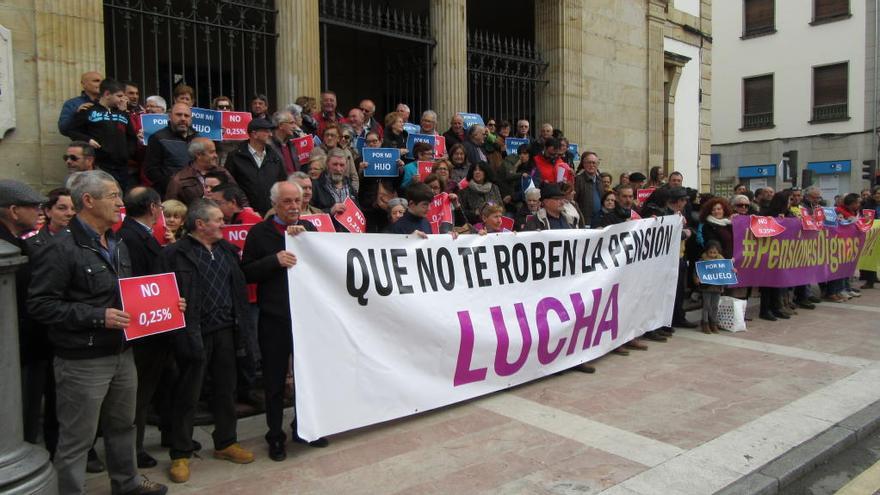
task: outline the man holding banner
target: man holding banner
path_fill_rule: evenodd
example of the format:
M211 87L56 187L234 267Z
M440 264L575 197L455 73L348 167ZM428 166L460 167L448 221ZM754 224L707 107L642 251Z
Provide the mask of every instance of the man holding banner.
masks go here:
M297 182L285 181L274 184L269 193L275 213L272 217L252 227L247 238L242 259L242 267L248 282L257 284L259 313L258 334L262 359L263 377L266 405L266 420L268 428L265 438L269 445L269 456L274 462L286 459L285 434L282 427L285 384L293 350L287 270L296 264L295 254L285 250L285 233L297 234L307 231L313 232L317 229L310 223L300 219L303 195L302 189ZM295 441L304 442L296 433L296 418L292 425L292 435ZM322 439L309 444L315 447L325 447L328 441ZM309 331L313 329L296 329L296 331Z

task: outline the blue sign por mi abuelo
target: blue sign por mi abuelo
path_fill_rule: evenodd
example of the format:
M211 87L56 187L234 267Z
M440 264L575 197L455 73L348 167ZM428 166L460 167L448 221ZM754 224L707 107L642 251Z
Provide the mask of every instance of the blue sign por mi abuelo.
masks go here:
M822 207L824 214L824 226L829 227L835 227L839 225L839 220L837 212L834 207Z
M412 152L413 148L416 143L421 142L428 143L431 147L432 151L435 147L435 136L431 135L423 134L413 133L408 135L407 142L407 148L409 155L413 154Z
M736 274L734 271L732 259L722 259L720 260L697 261L696 266L697 275L701 284L710 285L733 285L738 283Z
M368 166L364 170L364 177L394 177L398 176L398 161L400 157L400 153L398 149L392 148L364 148L363 157Z
M473 113L458 113L462 116L464 124L464 128L467 129L473 125L477 124L484 125L484 122L480 114Z

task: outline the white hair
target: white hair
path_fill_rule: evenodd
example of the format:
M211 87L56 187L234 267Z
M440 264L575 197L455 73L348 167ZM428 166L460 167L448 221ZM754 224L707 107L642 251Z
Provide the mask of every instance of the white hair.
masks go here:
M145 104L149 104L151 103L162 108L163 112L167 111L167 104L165 99L161 96L157 95L153 95L146 98Z
M524 194L526 199L540 200L541 196L541 191L537 188L534 187L527 189Z
M68 180L68 186L75 211L80 212L84 206L83 201L83 197L86 193L95 198L101 198L105 191L107 182L118 185L114 177L105 171L99 170L92 170L90 171L85 171L74 174Z
M273 184L270 189L270 201L274 206L277 202L280 192L280 188L282 184L289 184L293 186L302 196L303 192L302 187L296 182L289 180L285 181L280 181Z

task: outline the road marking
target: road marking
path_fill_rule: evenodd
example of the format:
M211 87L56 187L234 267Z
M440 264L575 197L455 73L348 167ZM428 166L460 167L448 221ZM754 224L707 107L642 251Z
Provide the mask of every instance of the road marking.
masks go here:
M852 368L864 368L874 365L876 361L860 358L840 355L763 342L722 335L706 335L701 333L680 331L675 336L698 341L718 344L745 349L791 357L827 363Z
M838 490L835 495L862 495L875 494L880 488L880 461L879 461L864 471L855 478Z
M478 406L496 413L584 444L589 446L650 467L656 466L684 452L681 448L605 424L508 393L503 393L478 401Z

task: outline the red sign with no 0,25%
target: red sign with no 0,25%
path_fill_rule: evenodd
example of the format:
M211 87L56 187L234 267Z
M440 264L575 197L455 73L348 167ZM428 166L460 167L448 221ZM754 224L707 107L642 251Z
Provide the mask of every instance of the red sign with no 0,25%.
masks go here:
M123 310L130 315L130 325L124 329L126 341L175 330L186 326L184 316L179 307L179 292L174 272L163 274L119 279L119 284Z

